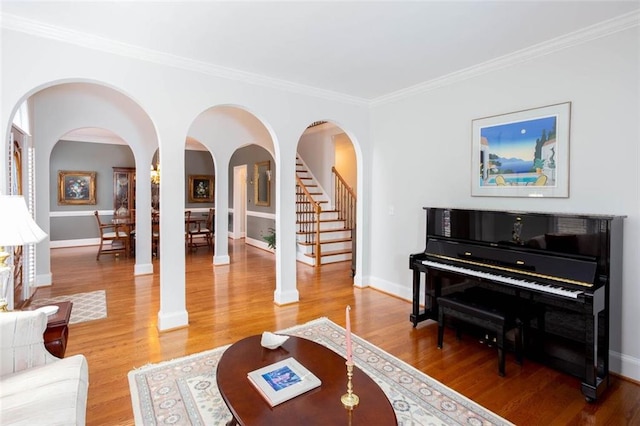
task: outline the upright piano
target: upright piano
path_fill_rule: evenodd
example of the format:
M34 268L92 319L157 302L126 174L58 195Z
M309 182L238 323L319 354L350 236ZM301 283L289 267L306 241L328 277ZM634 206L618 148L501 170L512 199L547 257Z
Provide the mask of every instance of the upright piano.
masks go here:
M410 255L410 267L413 271L413 300L410 320L415 328L420 321L438 319L438 297L474 286L484 287L505 294L500 299L513 300L532 314L524 317L525 356L580 378L582 391L587 401L594 401L609 385L609 303L611 287L619 294L622 280L622 262L623 216L579 215L424 207L426 214L426 247L424 251Z

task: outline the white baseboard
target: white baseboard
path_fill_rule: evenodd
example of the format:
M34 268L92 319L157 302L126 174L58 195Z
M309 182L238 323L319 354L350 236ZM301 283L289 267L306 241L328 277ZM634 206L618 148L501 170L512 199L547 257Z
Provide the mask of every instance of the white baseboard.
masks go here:
M64 240L50 241L50 248L55 248L76 247L85 246L100 245L100 238L92 238L90 239L82 239Z
M154 264L151 263L147 264L135 264L134 267L134 274L135 276L153 274L153 265Z
M378 278L370 277L370 282L369 286L402 299L409 301L412 301L413 296L412 293L412 289L405 286L402 286L395 283L384 280Z
M252 246L265 250L270 252L275 253L275 250L270 248L266 242L261 240L257 240L252 238L246 237L245 239L245 243Z
M225 255L223 256L214 256L214 265L225 265L230 264L230 257L229 255Z
M161 311L158 314L158 322L157 326L159 331L168 331L173 329L185 327L189 325L188 318L188 312L185 310L171 313L165 313Z
M614 351L609 351L610 371L636 381L640 381L640 359Z
M246 237L245 232L241 232L237 234L231 231L228 234L229 238L234 240L237 239L241 239Z

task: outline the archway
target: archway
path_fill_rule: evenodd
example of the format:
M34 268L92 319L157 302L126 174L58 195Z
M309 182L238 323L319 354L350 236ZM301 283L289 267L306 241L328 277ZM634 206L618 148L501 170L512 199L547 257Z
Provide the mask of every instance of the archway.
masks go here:
M19 101L28 105L27 111L31 111L33 115L29 121L29 128L24 130L28 137L28 148L33 150L32 167L38 172L32 180L25 178L22 183L27 186L29 193L37 207L35 213L36 221L46 233L52 234L52 221L56 220L56 214L52 214L51 205L57 202L57 176L51 177L58 171L51 167L50 162L52 152L57 143L65 137L70 139L70 132L80 129L95 128L106 129L126 140L137 163L146 162L148 169L153 150L157 145L157 135L149 117L135 101L115 89L97 82L52 82L32 90ZM52 244L46 241L37 245L34 279L29 285L33 287L51 285L52 281L49 250ZM144 258L137 259L135 273L149 273L151 268L150 261L146 262ZM100 179L96 178L96 184L104 183L112 189L112 183L102 175ZM88 169L79 164L64 170L74 171ZM150 199L149 191L143 192L137 198ZM51 190L50 183L51 179L55 182L56 190Z
M355 275L355 256L354 258L356 217L357 158L354 143L343 129L334 123L325 121L317 121L308 126L298 141L296 173L297 177L297 225L298 241L297 260L308 265L318 267L324 264L340 262L352 262L352 270Z
M239 235L235 232L229 233L230 222L234 227L237 219L244 223L246 215L238 219L234 198L229 194L234 194L235 179L234 168L237 164L232 159L238 151L248 146L254 146L269 155L275 168L275 158L273 153L275 149L275 142L269 129L259 118L240 106L230 105L219 105L208 109L199 114L189 128L188 139L197 141L211 153L214 159L216 175L215 187L215 249L214 264L223 264L231 262L228 255L228 237L238 238L246 237L247 228L243 236ZM252 195L252 189L247 186L244 191L246 204L245 209L240 209L247 211L252 204L249 199ZM253 163L248 160L241 164L246 164L245 183L251 179ZM247 229L253 225L248 220Z

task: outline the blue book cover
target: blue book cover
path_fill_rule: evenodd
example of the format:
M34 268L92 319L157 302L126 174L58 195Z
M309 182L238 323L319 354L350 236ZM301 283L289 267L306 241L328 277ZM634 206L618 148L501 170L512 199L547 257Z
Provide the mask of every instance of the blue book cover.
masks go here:
M321 380L292 357L291 357L247 373L248 378L257 390L270 405L272 407L320 386Z

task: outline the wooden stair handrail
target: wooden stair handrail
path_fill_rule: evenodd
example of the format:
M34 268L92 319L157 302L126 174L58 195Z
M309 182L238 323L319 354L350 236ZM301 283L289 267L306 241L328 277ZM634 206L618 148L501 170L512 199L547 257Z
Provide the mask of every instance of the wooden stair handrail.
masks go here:
M355 193L353 189L347 183L337 170L336 170L334 166L332 166L332 171L336 177L354 199L357 198Z
M336 178L335 183L335 193L334 191L335 202L334 202L336 210L338 210L339 218L345 222L345 229L353 230L355 227L355 215L357 198L355 193L336 169L335 167L332 167L332 172Z
M313 212L311 212L315 217L310 221L302 221L308 224L306 225L302 225L303 231L307 227L309 222L311 225L311 233L305 233L308 242L309 235L314 235L314 242L315 265L316 267L320 265L321 257L320 230L320 225L321 205L313 199L306 186L296 174L297 185L302 189L303 195L302 193L303 200L299 200L313 206ZM311 213L307 211L302 212L298 211L299 202L296 206L296 212L305 216L309 215Z

